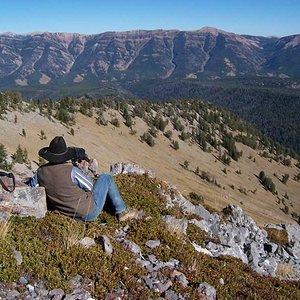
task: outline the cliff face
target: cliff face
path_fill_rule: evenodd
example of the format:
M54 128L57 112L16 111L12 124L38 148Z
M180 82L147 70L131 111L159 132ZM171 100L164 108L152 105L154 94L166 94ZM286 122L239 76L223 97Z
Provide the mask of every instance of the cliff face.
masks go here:
M38 33L26 35L4 34L0 35L0 75L2 87L17 85L21 86L44 85L51 83L78 83L85 80L106 81L132 80L166 78L195 78L208 77L213 78L246 75L261 75L291 77L300 77L300 70L294 66L299 59L299 35L280 38L269 38L237 35L212 28L203 28L195 31L159 30L150 31L108 32L96 35L85 35L65 33Z

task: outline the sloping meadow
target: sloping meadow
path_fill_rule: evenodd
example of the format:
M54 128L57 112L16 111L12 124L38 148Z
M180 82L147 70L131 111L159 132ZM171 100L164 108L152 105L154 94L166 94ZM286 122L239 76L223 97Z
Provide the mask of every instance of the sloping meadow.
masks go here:
M189 223L186 236L179 230L167 228L162 219L163 214L189 219L198 217L184 214L176 207L166 208L167 199L159 194L158 186L164 188L164 183L144 175L117 175L116 181L127 205L143 210L146 216L142 219L120 223L108 212L103 212L95 222L81 223L61 215L49 212L43 219L13 217L5 224L1 224L0 255L0 274L1 290L14 288L21 295L28 292L28 284L34 287L43 285L45 299L51 299L49 291L60 288L65 294L74 292L74 278L80 278L81 288L86 290L96 299L104 299L110 295L117 294L129 299L148 299L176 295L177 299L199 299L201 293L199 289L200 284L205 282L216 289L217 299L300 299L300 282L289 282L270 277L263 277L254 272L240 260L225 256L214 258L196 251L192 245L195 240L200 245L210 237L197 227ZM114 251L110 254L97 240L104 235L108 238ZM88 248L80 242L86 236L97 242ZM157 246L149 247L148 241L158 241ZM150 269L148 261L153 262ZM39 290L35 289L37 298Z

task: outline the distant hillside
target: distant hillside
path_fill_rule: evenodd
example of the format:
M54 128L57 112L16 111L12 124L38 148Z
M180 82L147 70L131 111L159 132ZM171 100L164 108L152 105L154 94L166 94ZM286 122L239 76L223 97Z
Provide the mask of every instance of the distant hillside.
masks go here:
M159 178L174 183L186 197L190 194L217 210L229 204L241 205L245 211L259 223L280 223L297 221L300 213L300 168L299 160L291 157L291 151L263 135L258 131L236 117L227 112L201 101L179 101L156 103L137 101L92 100L65 98L57 102L49 101L25 104L19 94L9 92L4 94L1 103L1 112L0 127L1 131L0 142L6 150L1 149L1 165L5 167L4 152L10 165L11 157L29 160L34 170L36 165L32 162L39 163L38 150L48 144L54 136L63 134L69 145L74 146L85 147L89 156L97 158L100 165L100 172L108 172L110 163L120 161L132 161L155 172ZM265 176L259 179L262 170Z
M287 88L292 85L292 81L288 80L254 78L218 80L213 82L188 79L184 80L150 80L126 84L126 88L141 99L159 101L179 99L202 99L231 111L261 130L261 131L286 146L292 148L298 153L300 153L300 91L296 89Z
M160 30L147 31L142 30L123 32L107 32L95 35L85 35L65 33L38 33L22 35L8 33L0 35L0 89L17 87L29 91L33 86L40 93L44 91L46 95L53 87L57 90L67 85L83 89L87 86L98 88L108 82L115 82L171 78L207 78L212 79L228 77L251 76L262 76L300 79L300 71L298 67L300 60L300 36L296 35L280 38L270 38L239 35L208 27L194 31ZM36 96L32 90L31 97Z

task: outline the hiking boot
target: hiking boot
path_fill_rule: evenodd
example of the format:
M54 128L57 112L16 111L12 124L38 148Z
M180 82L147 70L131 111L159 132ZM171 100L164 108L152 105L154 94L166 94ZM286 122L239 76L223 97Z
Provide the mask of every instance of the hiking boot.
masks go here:
M116 214L117 219L121 222L126 221L132 219L140 219L144 216L144 212L140 210L140 211L136 209L127 208L126 210L118 214Z

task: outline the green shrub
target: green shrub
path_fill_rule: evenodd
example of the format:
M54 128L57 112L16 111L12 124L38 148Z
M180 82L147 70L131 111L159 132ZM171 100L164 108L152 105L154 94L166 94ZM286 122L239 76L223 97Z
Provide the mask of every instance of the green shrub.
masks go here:
M141 140L146 142L149 146L153 147L155 144L155 142L151 134L147 132L145 133L141 136Z

